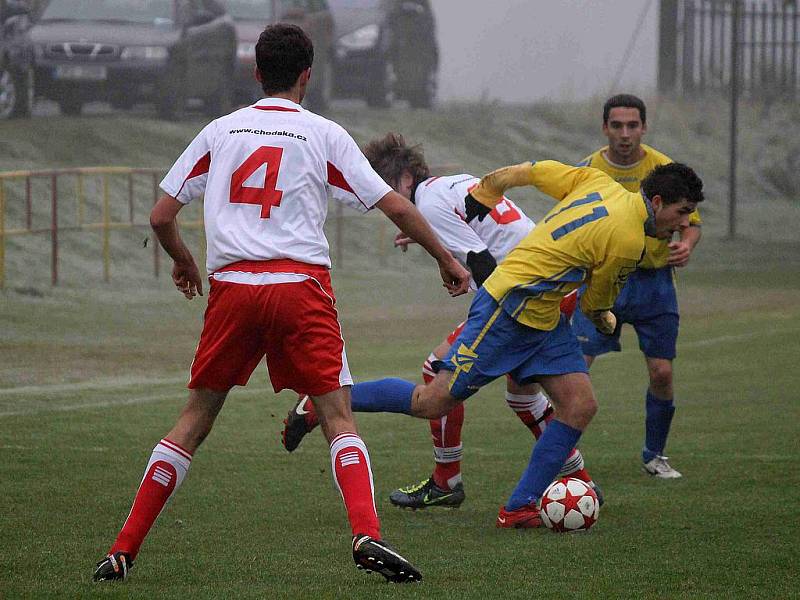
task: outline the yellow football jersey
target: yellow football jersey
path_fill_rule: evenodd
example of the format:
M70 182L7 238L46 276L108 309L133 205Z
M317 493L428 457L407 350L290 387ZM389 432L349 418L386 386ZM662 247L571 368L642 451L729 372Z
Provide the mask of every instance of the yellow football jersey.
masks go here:
M557 326L560 316L560 300L568 293L587 282L587 288L582 297L581 306L585 313L610 309L628 275L635 269L643 254L645 241L644 224L653 214L641 194L629 192L600 170L568 166L555 161L548 160L534 163L531 169L530 183L560 201L507 256L484 283L484 288L510 315L523 324L542 330L552 330Z
M578 166L588 166L602 170L628 190L634 192L639 191L641 181L657 166L673 162L671 158L649 146L641 143L641 148L645 153L644 157L635 164L627 166L618 165L609 161L605 156L608 146L601 148L581 161ZM643 268L660 268L666 266L669 254L668 244L670 240L662 240L651 237L646 237L646 255L638 267ZM690 216L690 224L699 226L702 222L698 211L696 209Z

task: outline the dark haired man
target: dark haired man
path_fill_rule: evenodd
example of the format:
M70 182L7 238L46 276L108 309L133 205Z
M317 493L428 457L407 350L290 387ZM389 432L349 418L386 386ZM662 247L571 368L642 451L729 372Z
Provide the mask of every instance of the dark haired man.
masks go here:
M618 319L618 328L609 336L598 333L591 323L578 311L573 319L573 327L582 343L585 357L589 367L598 355L620 350L620 331L622 323L630 323L637 333L640 348L645 357L649 378L646 400L645 440L642 453L642 468L645 473L660 479L680 478L681 474L670 465L664 452L674 412L673 369L679 325L679 318L673 268L685 266L701 236L700 214L696 211L690 216L689 225L678 232L679 240L646 238L647 252L636 272L632 274L616 301L613 311ZM628 94L619 94L608 99L603 108L603 131L610 143L583 160L580 165L597 168L605 172L630 191L638 191L643 179L657 166L671 163L671 158L640 142L647 130L646 107L641 98Z
M265 354L274 391L289 388L312 397L328 440L334 480L342 495L352 530L352 554L357 567L376 571L395 582L420 581L420 573L380 537L368 450L357 433L350 407L349 388L352 384L330 279L328 245L323 232L329 193L337 200L366 211L375 206L437 258L445 285L453 295L467 291L469 275L440 243L416 209L380 179L343 127L301 108L313 61L313 44L303 31L296 26L280 24L265 28L256 47L257 75L267 98L209 123L193 140L160 184L166 193L153 208L150 221L162 245L174 260L173 281L188 300L202 293L202 279L192 256L179 235L176 217L184 205L203 195L210 293L201 336L192 366L189 399L175 426L154 449L127 520L105 559L97 563L94 580L124 580L149 529L188 471L194 453L210 431L231 387L245 384Z
M478 184L479 178L466 174L432 177L421 150L415 146L408 146L401 135L391 133L372 141L364 148L364 153L377 173L399 193L415 204L442 242L472 274L473 290L479 288L497 265L534 227L533 221L511 200L504 197L485 219L466 221L465 199L469 191ZM464 405L459 403L451 412L441 418L430 420L430 426L434 448L435 467L431 476L417 484L395 490L390 496L390 502L403 508L420 509L431 507L458 507L465 499L460 466L463 453L461 434L464 417ZM519 385L509 376L505 398L509 406L538 440L553 416L553 409L537 383ZM305 435L318 425L315 411L302 397L285 420L283 439L287 450L293 451ZM575 477L585 481L601 494L586 470L581 452L576 448L570 454L559 473L563 477ZM463 327L463 322L430 354L423 366L423 379L428 384L435 375L431 365L445 356ZM526 528L540 526L538 515L502 515L496 526L505 528ZM355 384L352 390L352 408L357 412L369 404L370 393L380 383L368 382ZM409 240L399 237L398 245L407 244Z

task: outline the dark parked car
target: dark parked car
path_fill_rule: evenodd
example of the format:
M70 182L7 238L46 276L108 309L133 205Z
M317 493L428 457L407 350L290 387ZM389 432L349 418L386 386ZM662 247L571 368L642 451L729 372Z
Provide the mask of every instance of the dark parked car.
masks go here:
M385 107L397 98L407 99L413 107L431 107L435 101L439 60L434 17L428 0L329 0L336 26L333 67L334 95L345 97L363 97L370 106Z
M313 39L315 50L315 57L311 80L304 103L313 110L322 110L326 108L331 95L332 80L330 58L334 28L332 16L324 0L220 0L235 23L238 43L237 56L236 97L240 102L250 102L261 97L263 93L254 78L253 73L255 62L255 45L261 32L267 24L278 22L290 22L299 26Z
M169 118L181 113L189 98L201 98L208 114L217 115L227 111L230 105L236 53L235 31L231 20L216 0L50 0L29 34L35 53L35 78L37 95L57 101L65 114L79 114L85 102L107 99L115 108L128 108L138 101L154 101L160 117Z
M0 0L0 119L25 116L30 115L33 94L32 57L29 44L25 38L25 32L28 27L29 5L21 0Z

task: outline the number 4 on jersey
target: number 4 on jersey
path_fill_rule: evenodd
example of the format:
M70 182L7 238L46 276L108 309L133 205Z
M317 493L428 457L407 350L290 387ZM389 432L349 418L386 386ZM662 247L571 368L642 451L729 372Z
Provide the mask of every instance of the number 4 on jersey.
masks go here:
M268 219L273 206L280 206L282 191L276 188L278 174L282 158L283 148L277 147L262 146L250 155L232 174L230 188L230 203L252 204L261 206L261 219ZM262 165L266 165L266 172L263 187L244 186L244 184Z

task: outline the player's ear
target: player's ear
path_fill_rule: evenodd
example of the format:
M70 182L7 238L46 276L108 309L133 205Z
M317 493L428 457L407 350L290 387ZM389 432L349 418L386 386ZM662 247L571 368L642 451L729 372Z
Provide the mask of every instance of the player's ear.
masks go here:
M261 84L263 83L263 78L261 73L257 66L255 66L254 69L254 76L257 81Z
M651 203L654 213L658 213L663 207L663 199L658 193L650 199Z

